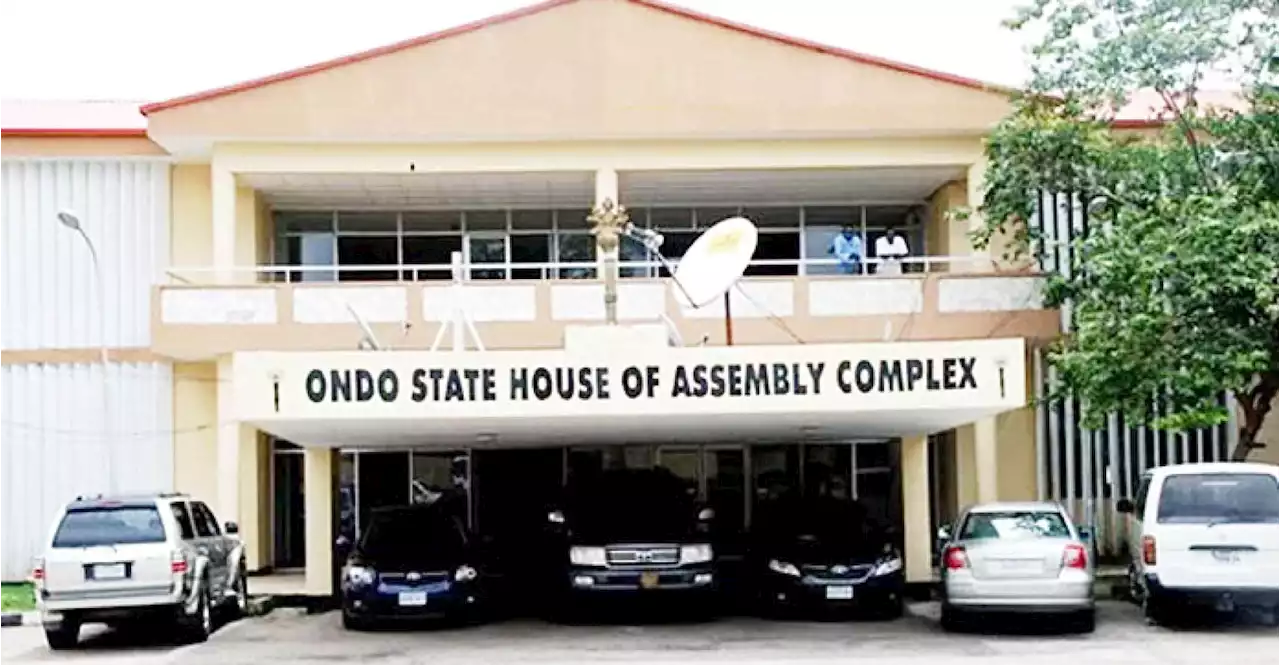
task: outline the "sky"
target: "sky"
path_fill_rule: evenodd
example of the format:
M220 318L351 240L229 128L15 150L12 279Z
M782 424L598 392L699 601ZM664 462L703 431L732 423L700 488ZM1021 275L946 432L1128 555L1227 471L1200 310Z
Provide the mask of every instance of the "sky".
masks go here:
M0 15L0 96L9 99L59 99L156 101L263 76L429 33L531 4L530 0L219 0L213 3L184 0L5 0ZM1027 73L1021 37L999 26L1022 3L1017 0L667 0L673 4L790 35L963 76L1008 85L1020 84ZM624 39L623 32L601 32L601 39ZM636 48L657 48L661 46L637 44Z

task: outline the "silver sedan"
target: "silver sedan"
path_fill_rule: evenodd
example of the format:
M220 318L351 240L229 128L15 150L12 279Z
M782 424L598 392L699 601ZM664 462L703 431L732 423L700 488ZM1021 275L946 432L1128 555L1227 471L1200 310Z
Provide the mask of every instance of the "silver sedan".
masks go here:
M944 629L952 630L963 624L964 620L985 613L1037 613L1061 617L1068 628L1091 633L1095 624L1093 589L1094 567L1089 548L1061 506L1050 502L1003 503L978 504L963 512L952 527L945 527L939 532L942 588L942 621Z

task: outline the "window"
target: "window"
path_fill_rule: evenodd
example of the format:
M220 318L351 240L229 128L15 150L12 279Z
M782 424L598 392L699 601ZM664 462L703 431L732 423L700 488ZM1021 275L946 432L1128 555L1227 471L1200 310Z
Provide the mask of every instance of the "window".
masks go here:
M160 514L154 506L115 506L72 510L64 516L55 534L52 546L56 548L79 548L108 545L154 543L163 543L166 537Z
M594 236L586 233L565 234L558 234L558 263L594 263L596 259L596 241ZM585 279L594 278L596 273L595 268L584 265L561 268L559 278L564 279Z
M210 537L220 535L221 531L212 513L206 505L202 502L192 502L191 507L195 522L195 528L198 537Z
M181 538L185 540L193 539L195 535L192 518L185 502L176 502L169 505L181 532Z
M752 265L747 268L744 275L751 276L792 276L798 273L798 261L800 257L799 232L769 232L762 230L758 237L757 248L753 256L753 261L774 260L790 261L791 265Z
M960 538L964 540L992 539L1009 540L1023 540L1045 538L1070 538L1070 529L1060 513L1045 511L1003 511L970 513L961 529Z
M404 270L404 278L412 280L451 280L451 269L452 253L462 251L462 235L442 235L440 236L407 236L403 238L404 264L416 266L426 265L433 266L441 266L440 268L408 269Z
M1144 519L1146 503L1150 488L1151 480L1151 475L1143 475L1140 481L1134 500L1135 509L1134 516L1139 520Z
M512 264L549 263L551 259L552 236L549 232L545 234L514 234L509 237L511 260ZM535 267L512 268L512 279L546 279L551 276L547 270Z
M399 239L394 236L340 236L337 242L338 264L342 266L396 266L399 262ZM398 279L396 270L343 270L338 273L339 281L394 281Z
M853 227L856 233L861 234L862 220L861 207L813 207L805 209L804 249L806 259L810 261L806 263L806 273L812 275L838 274L840 268L834 263L821 264L810 262L814 260L831 260L835 258L829 251L833 240L845 226ZM863 257L867 257L867 241L863 238Z
M1271 475L1256 473L1232 473L1228 474L1183 474L1171 475L1166 478L1160 491L1157 521L1161 523L1199 524L1204 523L1234 523L1275 524L1280 516L1280 487Z

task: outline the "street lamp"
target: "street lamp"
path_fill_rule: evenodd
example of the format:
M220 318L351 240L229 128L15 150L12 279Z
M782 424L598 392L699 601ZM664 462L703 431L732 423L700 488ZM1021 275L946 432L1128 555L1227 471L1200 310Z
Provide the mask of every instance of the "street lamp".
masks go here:
M68 210L62 210L57 213L57 218L60 223L80 236L89 252L96 290L100 332L100 357L102 366L101 395L103 414L103 442L108 445L111 432L111 416L109 400L109 388L108 369L109 355L106 337L107 331L107 319L104 282L95 245L84 229L78 215ZM108 487L110 492L114 493L116 489L115 484L114 461L109 451L107 457Z

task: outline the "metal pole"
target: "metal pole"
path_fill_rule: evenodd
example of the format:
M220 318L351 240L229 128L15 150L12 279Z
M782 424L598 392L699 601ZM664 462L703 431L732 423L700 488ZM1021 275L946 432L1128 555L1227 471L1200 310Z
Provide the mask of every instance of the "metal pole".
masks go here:
M730 292L726 291L723 296L724 302L726 345L730 346L734 345L734 341L732 321L731 302Z
M463 318L463 281L464 275L461 252L451 252L451 267L453 282L451 289L452 293L452 310L451 314L452 336L452 351L465 351L464 323Z
M105 296L105 285L95 245L83 228L77 225L75 229L83 240L89 252L95 287L99 322L99 341L100 361L102 366L101 375L101 405L103 416L102 440L105 451L108 492L114 495L117 491L117 484L114 455L111 449L112 443L113 421L110 402L109 355L107 336L107 316Z
M597 260L603 273L605 314L607 324L617 324L618 253L621 231L628 226L629 216L625 207L614 203L611 199L605 199L593 210L588 219L592 224L592 231L597 243Z

